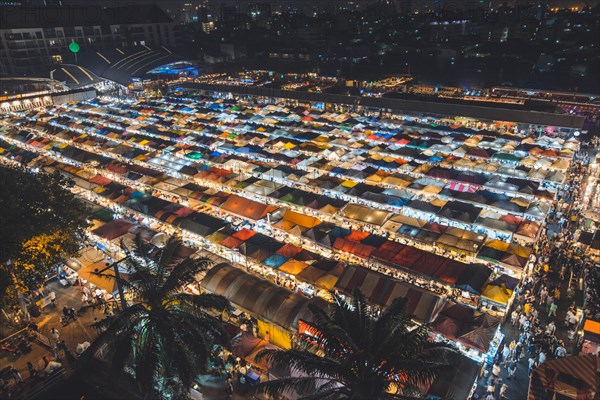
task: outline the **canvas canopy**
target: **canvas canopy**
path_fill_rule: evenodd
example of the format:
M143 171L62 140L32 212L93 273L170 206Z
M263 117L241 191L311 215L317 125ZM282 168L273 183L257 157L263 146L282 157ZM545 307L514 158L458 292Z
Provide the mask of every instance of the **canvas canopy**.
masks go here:
M257 318L272 323L289 330L295 330L298 326L298 320L302 319L310 322L312 318L307 305L314 301L292 292L284 288L250 274L227 263L217 265L207 272L200 284L205 290L225 297L237 306L248 311Z
M389 306L396 297L406 297L408 301L406 312L413 315L418 320L422 322L429 323L437 314L443 305L442 299L431 292L421 289L417 287L364 268L352 266L347 266L344 272L336 284L335 288L347 294L352 294L352 291L356 288L360 289L364 294L370 303L382 306Z
M112 268L106 269L107 265L104 261L97 262L88 264L84 264L77 272L80 277L85 280L110 294L114 294L118 289L116 280L114 279L115 273ZM127 275L120 271L120 277L123 279L127 279ZM97 274L101 272L102 275Z
M298 213L288 209L285 212L281 223L284 230L288 231L297 225L306 228L311 228L321 223L321 221L317 218Z
M446 399L466 399L469 395L474 382L481 367L477 362L461 354L457 363L453 368L449 368L441 372L427 391L427 399L441 400Z
M96 235L106 239L111 240L115 239L127 233L134 224L126 220L118 219L109 222L93 230L92 233Z
M363 222L372 224L380 226L384 224L388 217L389 217L390 213L384 211L378 210L374 210L366 206L355 204L348 204L343 210L344 215L348 218Z
M510 290L504 287L492 285L490 284L485 287L482 292L482 297L483 297L493 302L501 305L506 306L512 294L512 290Z
M456 283L456 287L469 292L477 294L480 294L483 287L485 283L488 279L492 272L489 268L484 265L480 264L470 264L469 268L460 276Z
M230 195L227 199L221 206L224 210L229 211L235 214L254 220L258 220L265 217L270 212L274 211L277 208L235 195Z
M528 396L528 400L563 399L592 399L597 397L599 388L598 379L600 371L600 359L597 355L589 354L574 356L547 361L533 370L530 381Z

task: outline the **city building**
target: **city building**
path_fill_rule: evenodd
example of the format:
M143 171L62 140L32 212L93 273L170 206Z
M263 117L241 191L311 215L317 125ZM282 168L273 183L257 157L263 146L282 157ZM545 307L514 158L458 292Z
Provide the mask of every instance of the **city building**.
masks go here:
M79 54L92 53L109 48L125 48L131 46L144 46L158 49L175 46L174 23L170 17L156 5L132 6L105 8L95 5L88 6L36 7L0 7L0 74L12 76L35 75L48 70L55 64L71 63L76 65Z

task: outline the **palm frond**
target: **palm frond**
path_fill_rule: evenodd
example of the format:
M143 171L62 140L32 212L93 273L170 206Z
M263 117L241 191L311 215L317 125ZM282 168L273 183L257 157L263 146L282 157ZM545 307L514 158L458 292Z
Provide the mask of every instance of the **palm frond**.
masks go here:
M318 383L321 378L309 377L287 377L271 381L261 382L257 387L257 392L263 394L275 397L286 392L296 392L301 396L315 393L318 389ZM316 399L320 397L312 397Z
M285 367L318 377L323 378L331 379L339 377L341 368L336 362L307 351L301 351L293 349L285 351L270 349L264 349L259 352L255 358L258 362L264 362L271 363L276 367Z
M106 328L93 342L85 353L93 356L102 345L113 343L118 339L122 332L128 331L138 324L139 318L145 314L147 310L143 305L135 304L127 308L112 319L108 319L102 320L92 326L103 329Z
M180 290L183 286L196 281L196 275L200 272L207 270L212 265L212 261L207 258L200 257L202 258L188 258L176 265L172 270L162 285L159 295L163 296Z
M206 293L195 295L184 293L180 293L173 296L173 300L180 302L180 303L197 309L206 310L210 310L214 309L219 311L230 310L232 309L231 303L224 296Z
M286 377L282 380L266 383L266 392L272 394L295 388L310 399L346 398L351 399L410 399L420 397L418 390L430 382L451 365L455 351L445 346L430 343L429 325L416 326L410 315L405 313L406 300L400 298L393 301L390 307L383 311L378 318L373 317L372 310L361 291L355 291L350 302L334 294L334 304L327 310L309 306L314 318L311 324L316 330L309 336L304 336L301 343L304 348L285 351L265 350L259 352L256 359L270 362L277 366L285 366L311 378ZM321 379L329 384L316 385L313 381ZM388 393L394 386L401 391L396 394Z

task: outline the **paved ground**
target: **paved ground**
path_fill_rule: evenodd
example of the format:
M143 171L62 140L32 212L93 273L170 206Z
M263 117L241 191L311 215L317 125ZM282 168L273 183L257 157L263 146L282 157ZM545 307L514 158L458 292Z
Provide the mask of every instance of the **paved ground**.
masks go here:
M527 398L529 384L528 361L530 354L527 348L523 348L522 357L517 363L517 370L514 378L508 378L507 367L501 366L501 383L497 385L494 395L494 399L522 400ZM562 286L560 299L556 302L558 309L555 317L548 318L548 309L545 305L537 304L532 305L539 311L540 327L545 327L553 320L556 326L555 337L563 342L569 356L577 353L576 344L568 339L568 332L564 324L566 313L573 300L567 297L568 279L566 276ZM507 321L502 327L502 331L505 335L503 343L507 346L512 340L519 341L519 330L510 324L511 307L507 312ZM570 217L571 208L577 208L575 205L579 187L571 187L569 192L563 196L569 206L566 218ZM551 270L546 276L550 287L561 280L557 271L560 266L555 264L556 260L550 260ZM486 398L487 378L484 376L479 379L475 397L481 399ZM547 232L548 240L555 233L559 232L561 228L557 224L549 223ZM499 394L501 384L507 384L506 396L502 398ZM537 284L532 289L532 293L538 294L543 280L537 280ZM567 222L566 232L568 237L570 232L577 228L577 224L571 225ZM568 265L566 275L569 276L571 269ZM549 360L553 359L553 355L547 354ZM571 279L579 279L577 275ZM518 304L513 304L514 308Z
M41 371L44 365L43 359L44 355L49 361L60 361L65 367L67 372L60 384L55 385L46 393L42 395L41 399L79 399L83 393L87 399L101 399L105 398L106 393L102 387L103 382L97 382L89 377L88 373L78 374L70 378L71 374L77 365L76 359L72 357L66 357L63 352L57 352L51 347L43 345L37 342L32 342L32 349L29 353L15 356L7 352L0 351L0 369L6 366L11 365L19 371L23 379L23 384L11 385L11 394L13 398L29 393L43 386L49 381L41 378L31 379L26 362L30 362ZM82 294L80 286L62 286L56 279L47 283L46 290L56 292L56 300L55 305L50 305L44 308L40 316L31 320L38 324L40 333L48 338L53 346L55 342L51 339L51 328L57 328L60 334L59 340L65 340L68 349L74 356L77 344L87 341L92 342L97 334L96 329L91 326L95 317L100 320L105 317L101 309L85 308L75 321L63 326L60 320L64 306L71 307L79 311L84 305L81 300ZM201 387L201 391L206 400L228 399L223 388L207 388ZM230 399L247 399L253 397L248 392L248 388L239 387ZM223 258L209 252L200 252L200 256L207 256L216 264L228 261ZM93 257L81 257L77 260L83 265L98 261L98 253ZM1 330L2 335L7 336L13 333L14 329L8 326L3 326Z
M63 306L72 307L78 310L82 306L80 289L74 286L64 287L56 281L51 281L46 288L56 293L56 306L49 305L43 309L41 316L32 320L38 324L40 333L49 338L51 346L55 344L51 337L51 328L58 328L60 336L59 341L64 339L70 352L74 354L77 344L93 340L96 334L95 329L90 326L94 317L103 318L102 313L98 310L87 309L77 320L63 327L60 321ZM25 391L41 384L42 379L32 380L27 368L27 362L31 362L40 371L44 365L42 357L46 356L49 361L58 361L68 368L73 363L73 359L65 356L63 352L57 352L50 347L37 342L33 342L31 352L16 357L5 352L0 353L0 365L13 365L21 374L24 381L21 389ZM17 392L19 388L15 387L13 391Z

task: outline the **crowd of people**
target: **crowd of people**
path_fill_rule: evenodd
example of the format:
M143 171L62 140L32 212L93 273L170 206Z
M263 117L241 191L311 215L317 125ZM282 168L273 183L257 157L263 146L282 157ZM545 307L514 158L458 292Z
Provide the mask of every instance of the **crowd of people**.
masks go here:
M591 262L580 248L574 246L575 234L578 228L580 213L584 205L581 200L581 186L587 162L586 157L576 157L570 170L564 186L559 192L556 205L547 216L547 225L558 225L559 229L549 234L546 227L540 239L535 245L533 255L525 271L525 276L519 288L504 328L508 339L501 345L491 369L485 371L486 381L485 400L508 399L508 386L506 381L515 379L518 363L526 364L529 374L546 360L565 357L578 350L581 344L576 333L581 314L577 309L575 300L579 278L586 274L594 276L598 275Z

